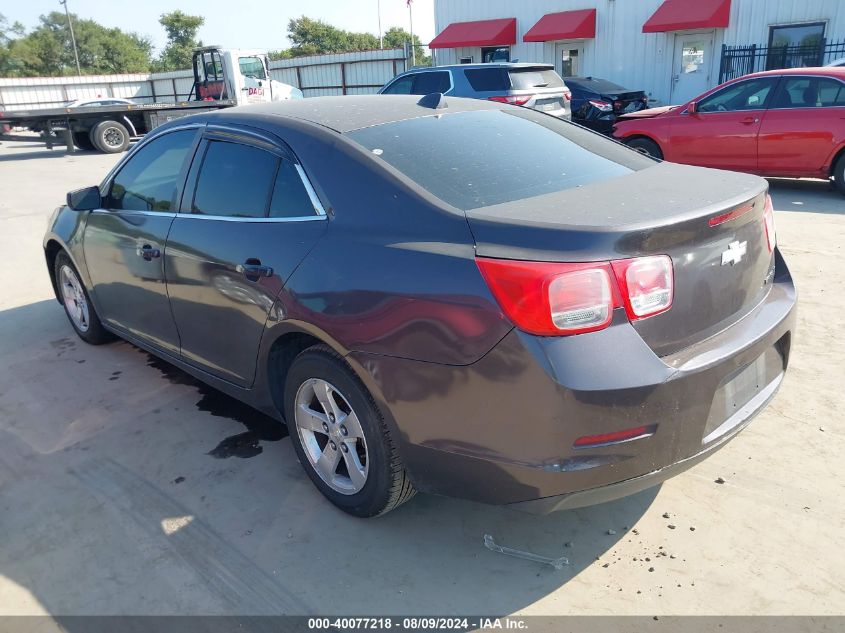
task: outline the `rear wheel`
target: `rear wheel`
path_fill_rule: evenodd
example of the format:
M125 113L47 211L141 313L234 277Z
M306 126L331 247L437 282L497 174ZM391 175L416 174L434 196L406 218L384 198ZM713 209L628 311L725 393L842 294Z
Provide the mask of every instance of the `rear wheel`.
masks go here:
M56 286L59 290L67 317L80 338L90 344L99 345L113 340L113 335L104 328L75 267L66 253L62 252L55 257L54 271Z
M638 137L631 140L627 143L629 147L639 152L660 160L663 160L663 154L658 144L650 139L642 137Z
M130 142L130 136L126 127L120 123L115 121L107 120L99 123L91 130L90 139L95 148L105 153L117 153L125 151L128 147Z
M845 195L845 154L843 154L835 164L833 172L834 183L841 194Z
M78 131L73 133L73 137L74 145L78 148L84 150L94 150L95 148L92 141L91 142L90 133L85 131Z
M350 514L361 517L370 517L386 513L410 499L415 493L383 418L368 391L343 360L328 347L321 345L304 350L294 361L288 373L285 388L285 415L293 445L300 461L313 483L334 505Z

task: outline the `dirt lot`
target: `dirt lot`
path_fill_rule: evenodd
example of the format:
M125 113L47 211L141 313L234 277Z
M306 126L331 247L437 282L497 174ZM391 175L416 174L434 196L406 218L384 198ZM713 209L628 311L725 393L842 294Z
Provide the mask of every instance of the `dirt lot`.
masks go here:
M203 387L126 343L91 348L77 339L52 293L40 248L47 217L70 189L99 182L116 157L48 151L30 141L0 144L0 430L0 614L328 613L333 614L516 613L539 614L843 614L845 495L845 387L845 283L842 271L845 242L845 201L824 182L772 182L779 238L800 292L799 328L791 367L777 400L738 439L696 468L658 488L615 503L538 518L509 510L424 495L382 519L357 521L324 502L302 471L287 439L258 415ZM487 551L482 535L491 533L498 543L550 556L569 556L572 565L561 571ZM261 451L248 449L257 437Z

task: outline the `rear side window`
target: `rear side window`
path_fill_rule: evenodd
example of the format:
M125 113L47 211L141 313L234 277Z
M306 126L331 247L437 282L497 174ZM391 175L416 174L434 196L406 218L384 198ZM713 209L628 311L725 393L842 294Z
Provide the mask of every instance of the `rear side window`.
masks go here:
M288 160L282 160L276 177L269 212L269 217L280 218L291 218L315 215L317 212L294 164Z
M506 91L510 89L509 80L505 71L498 68L484 68L482 69L467 69L463 71L468 81L473 89L478 92Z
M654 165L652 161L595 134L554 118L526 109L473 111L423 117L364 128L350 132L348 136L434 195L455 207L466 210L542 195L626 175L634 170Z
M565 85L562 79L553 69L515 69L508 72L513 90L529 90L535 88L561 88Z
M121 169L113 180L106 203L107 208L118 210L156 211L166 212L172 210L178 181L183 166L196 134L196 130L183 130L165 134L147 143L134 154Z
M774 108L811 108L845 106L845 84L834 79L815 77L794 77L785 78Z
M198 178L192 208L193 213L218 216L245 217L258 218L266 216L277 167L280 159L270 153L252 146L220 141L211 141L208 145Z

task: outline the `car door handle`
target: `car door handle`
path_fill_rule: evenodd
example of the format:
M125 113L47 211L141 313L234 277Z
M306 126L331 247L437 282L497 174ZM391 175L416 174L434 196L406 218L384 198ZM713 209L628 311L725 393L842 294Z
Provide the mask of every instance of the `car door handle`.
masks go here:
M251 281L257 281L262 277L271 277L273 274L273 268L271 267L262 265L259 259L251 258L245 261L245 263L237 266L237 271L241 273L247 279Z
M148 244L146 244L141 247L137 249L137 254L145 260L150 261L154 258L159 258L161 254L160 249L154 247Z
M758 123L759 123L760 119L755 117L747 117L741 121L742 124L747 125L752 125Z

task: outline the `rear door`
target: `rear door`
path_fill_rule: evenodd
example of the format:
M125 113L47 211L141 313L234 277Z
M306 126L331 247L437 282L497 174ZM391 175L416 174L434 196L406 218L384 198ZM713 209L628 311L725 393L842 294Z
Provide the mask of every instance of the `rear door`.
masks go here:
M194 151L199 128L195 127L167 132L149 141L132 154L107 184L102 208L91 212L86 223L83 246L86 263L93 283L94 297L99 314L107 324L170 353L179 354L179 337L170 309L165 281L164 259L163 255L190 159Z
M759 140L759 168L761 173L768 175L801 176L823 175L825 162L845 136L845 83L832 77L796 76L785 76L782 81L762 124Z
M166 251L167 282L173 316L180 334L182 359L214 375L243 387L250 387L254 378L257 351L270 309L283 284L326 229L326 216L303 170L291 152L276 139L243 129L208 128L195 156L179 212L173 223Z
M765 77L742 81L726 86L698 102L696 114L682 113L671 120L669 144L665 149L666 160L694 165L753 173L758 172L757 139L766 109L778 82L778 78Z

